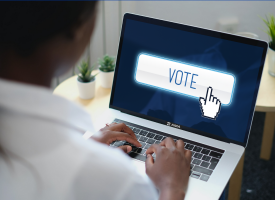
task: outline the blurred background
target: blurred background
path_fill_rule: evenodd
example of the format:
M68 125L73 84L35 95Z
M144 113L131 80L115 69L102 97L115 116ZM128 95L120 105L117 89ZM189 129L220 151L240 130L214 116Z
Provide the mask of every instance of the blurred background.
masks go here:
M98 16L95 31L89 47L83 56L86 57L90 54L90 64L96 63L99 58L106 54L113 56L116 56L117 52L121 26L124 13L128 12L171 21L190 25L232 33L243 32L251 32L257 34L260 39L268 41L269 40L267 34L263 31L265 28L264 24L260 16L263 17L268 14L275 14L275 1L243 1L239 2L233 1L171 1L99 1ZM77 69L73 69L62 76L54 79L52 83L52 90L60 83L69 77L71 77Z

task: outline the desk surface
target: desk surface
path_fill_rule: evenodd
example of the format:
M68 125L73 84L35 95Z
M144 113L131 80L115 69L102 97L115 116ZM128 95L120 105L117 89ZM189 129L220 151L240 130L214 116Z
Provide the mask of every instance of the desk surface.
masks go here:
M110 97L111 89L106 89L101 87L100 84L99 80L99 76L96 77L96 88L95 97L91 99L87 100L81 99L78 94L77 82L77 76L73 76L64 81L57 87L56 88L53 93L66 98L77 103L82 105L90 114L93 121L95 121L97 116L98 116L103 112L108 109Z
M85 107L87 111L91 114L92 120L95 120L98 115L108 109L109 102L111 89L107 89L100 87L99 76L96 77L96 90L95 97L89 100L85 100L81 99L78 95L78 90L77 86L76 81L77 76L73 76L63 82L55 89L53 93L64 97L75 102L80 104ZM256 111L267 112L275 112L275 77L270 76L268 73L268 66L266 61L264 69L261 83L256 104Z
M268 72L268 65L266 61L265 64L262 77L262 78L259 91L257 100L256 105L256 111L269 112L275 112L275 77L272 77Z

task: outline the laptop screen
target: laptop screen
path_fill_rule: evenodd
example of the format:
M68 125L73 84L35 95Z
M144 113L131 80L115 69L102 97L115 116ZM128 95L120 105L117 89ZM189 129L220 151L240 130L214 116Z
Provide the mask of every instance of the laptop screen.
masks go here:
M110 104L111 107L133 115L178 128L220 140L240 144L245 146L248 138L265 57L267 46L265 42L240 37L203 29L129 14L125 14L124 18L117 60L116 69Z

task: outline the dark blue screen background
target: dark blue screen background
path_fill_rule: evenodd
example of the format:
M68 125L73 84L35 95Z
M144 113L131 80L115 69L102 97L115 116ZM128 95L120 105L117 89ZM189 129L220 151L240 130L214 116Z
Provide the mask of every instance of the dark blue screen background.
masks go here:
M127 19L124 34L115 88L112 105L118 107L167 121L168 121L237 141L244 142L247 132L248 123L250 125L249 115L252 107L255 103L253 99L263 52L263 48L199 34ZM230 106L221 105L221 110L216 120L207 119L203 117L200 108L199 99L194 98L142 85L136 82L134 78L137 58L140 53L145 53L177 61L214 69L235 75L235 86L233 95Z

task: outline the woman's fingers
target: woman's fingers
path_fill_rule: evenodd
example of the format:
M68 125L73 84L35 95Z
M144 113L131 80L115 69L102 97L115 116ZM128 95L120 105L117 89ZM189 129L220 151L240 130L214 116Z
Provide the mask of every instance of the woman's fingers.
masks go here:
M184 155L185 153L185 146L184 148L185 145L183 141L183 140L180 139L176 141L176 145L177 149L179 149Z
M146 154L150 154L154 153L156 154L158 150L159 150L164 147L169 148L167 149L171 149L176 148L176 144L172 138L169 137L167 138L160 143L159 145L155 144L151 145L146 152ZM183 148L184 148L184 144L183 143ZM181 145L182 147L182 144L180 144Z
M126 153L129 153L132 149L132 147L128 145L124 145L119 147L117 147Z
M168 148L173 148L174 147L175 149L175 143L173 139L169 137L167 137L167 138L163 140L160 144L162 146L164 146Z
M116 140L122 141L126 141L136 146L137 147L141 147L142 145L138 142L136 138L134 138L130 135L127 133L115 131L110 131L113 133L109 135L108 134L109 140L108 144L109 142L109 144Z
M147 149L146 154L151 154L155 153L157 156L157 151L159 151L159 149L163 148L163 147L157 144L153 144Z
M145 162L146 170L147 173L149 169L150 170L154 163L154 160L151 154L147 154L147 158Z
M191 163L192 152L189 150L185 150L185 156L188 163Z
M136 139L136 136L132 130L133 129L131 129L126 125L123 123L118 123L120 124L114 123L113 123L109 126L109 130L116 131L124 132L129 134L130 135L134 138Z

